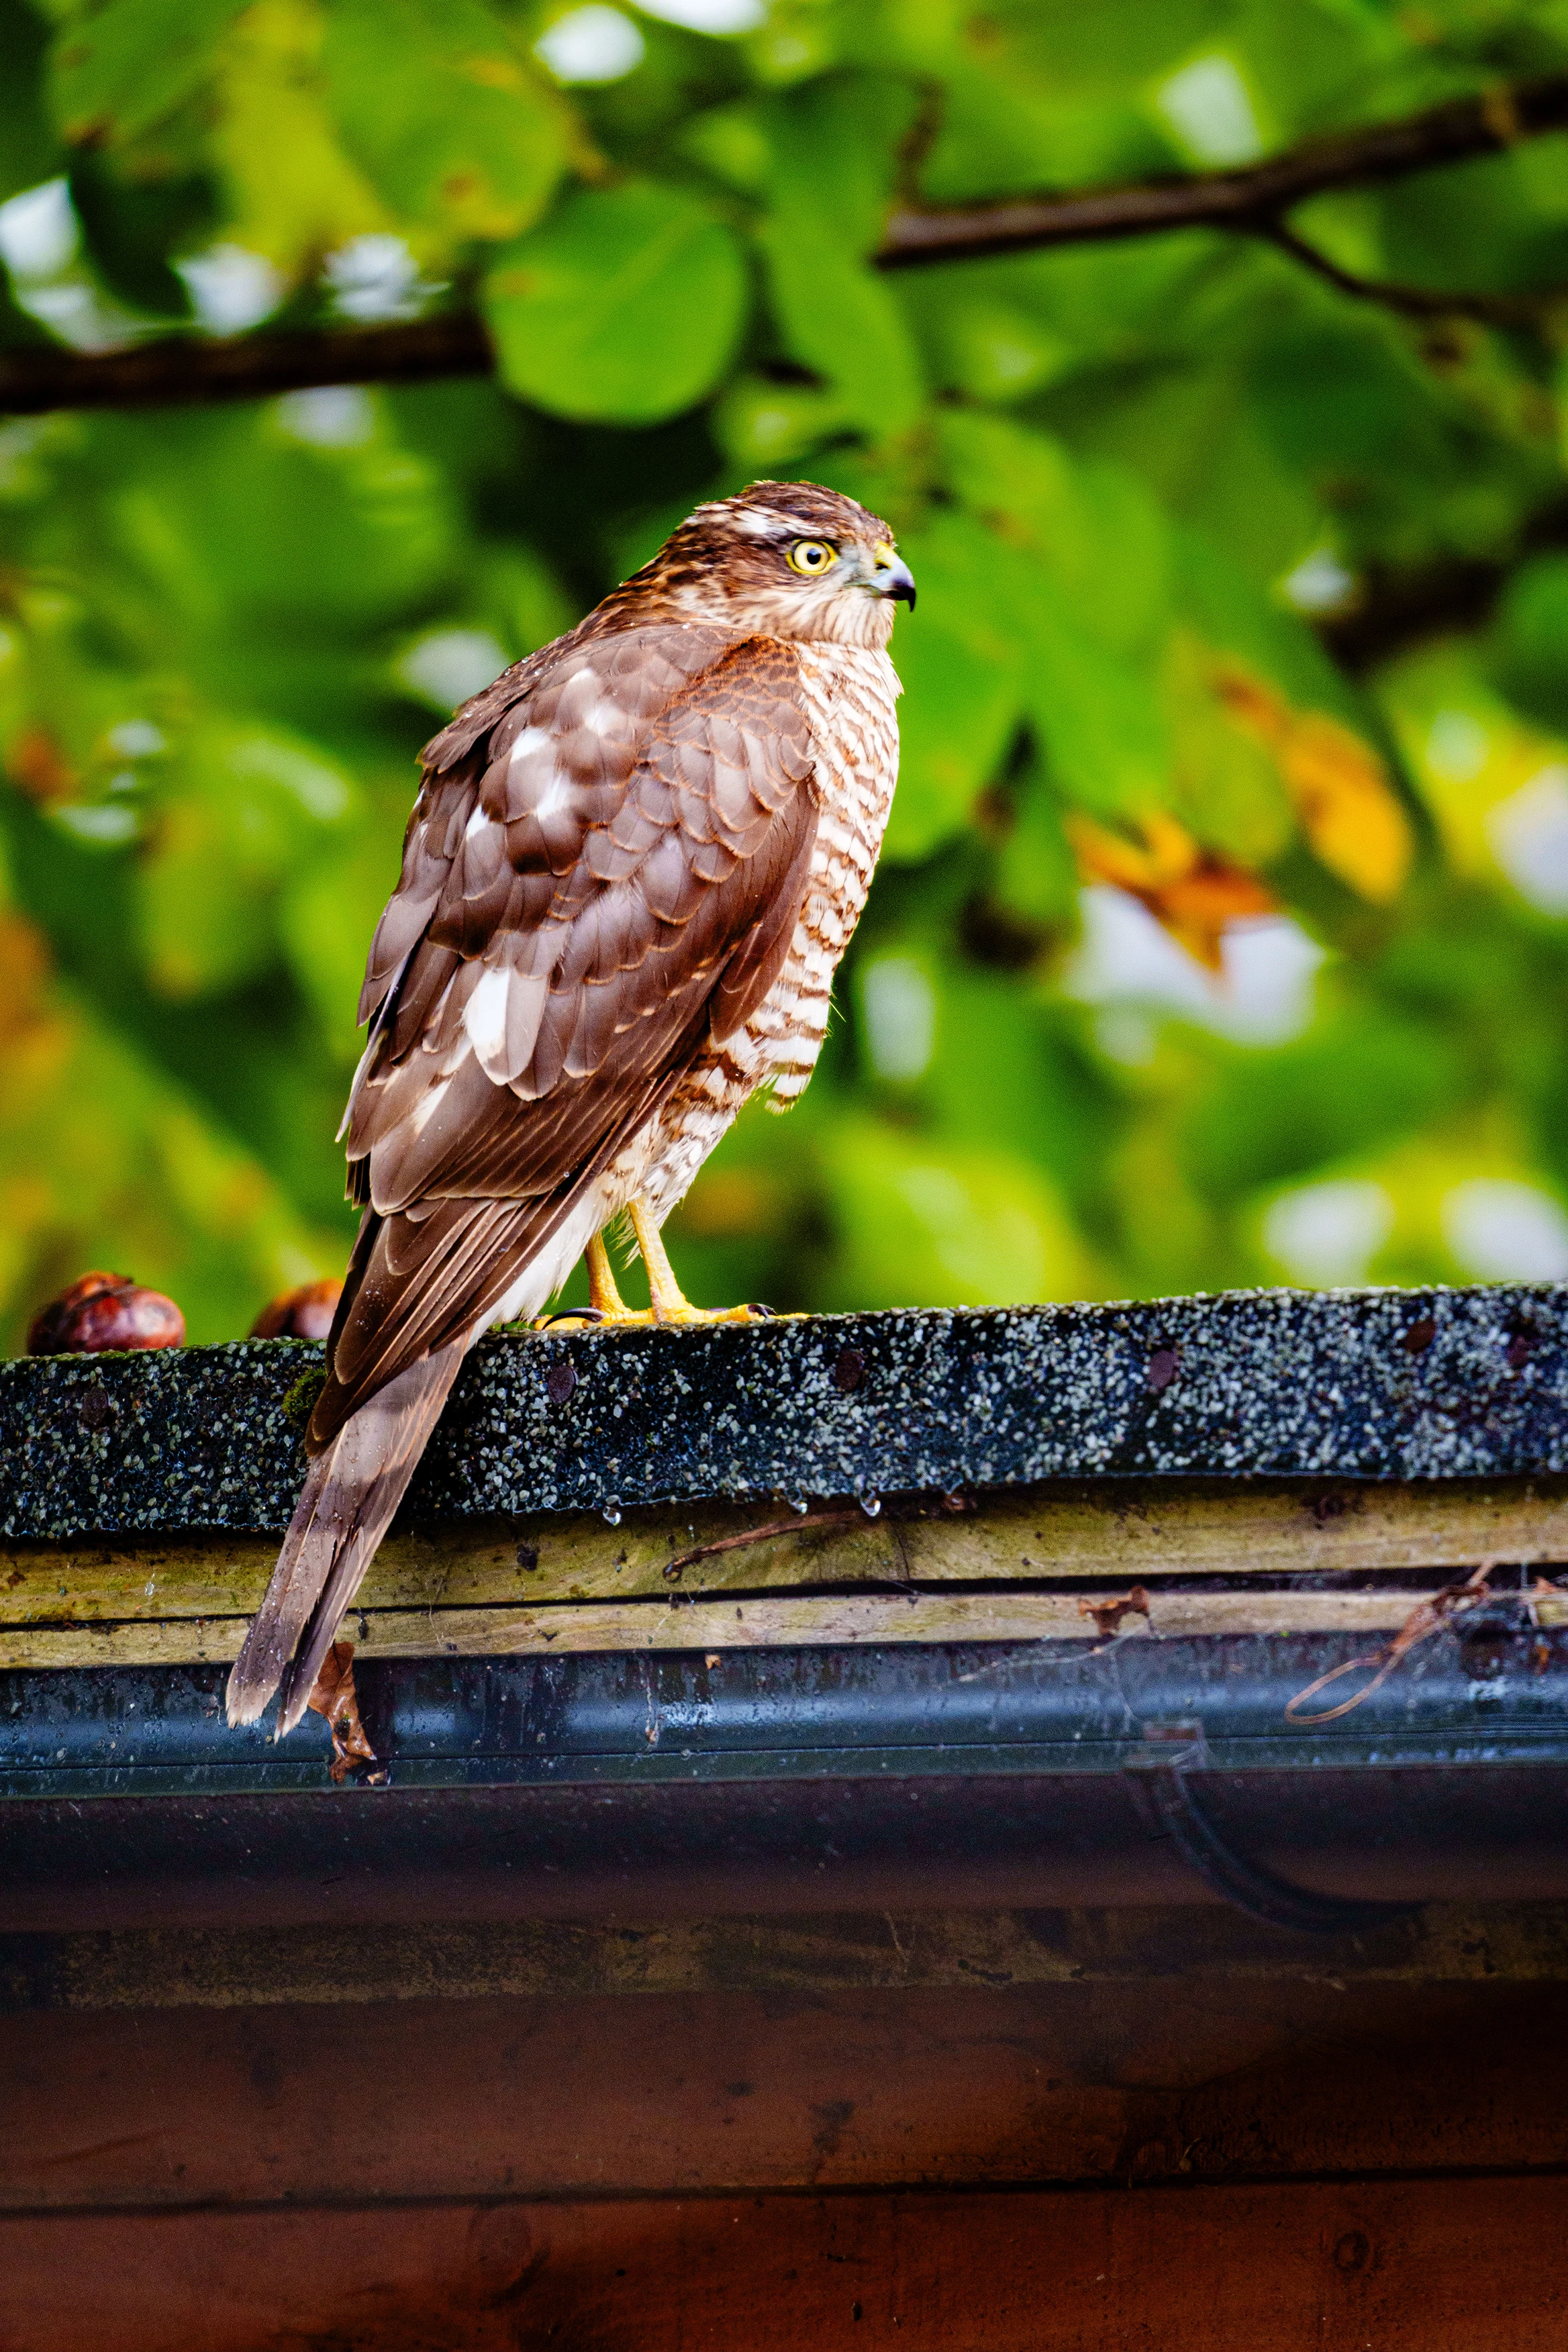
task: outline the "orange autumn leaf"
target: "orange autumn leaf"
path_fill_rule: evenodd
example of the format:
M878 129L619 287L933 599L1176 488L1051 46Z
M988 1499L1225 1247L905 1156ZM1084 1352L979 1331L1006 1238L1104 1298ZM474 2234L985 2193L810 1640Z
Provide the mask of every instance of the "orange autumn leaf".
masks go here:
M31 726L21 730L12 742L5 758L6 772L22 791L41 806L70 796L77 787L77 778L56 736L41 726Z
M1321 862L1364 898L1384 903L1397 895L1408 871L1415 846L1408 819L1392 788L1384 763L1359 736L1322 713L1296 711L1265 682L1232 666L1215 674L1215 691L1233 719L1272 752L1310 844Z
M1173 817L1155 812L1142 820L1139 841L1075 813L1067 819L1068 834L1085 880L1110 883L1139 899L1157 919L1206 970L1221 970L1223 935L1233 920L1276 911L1277 900L1255 877L1200 845Z
M52 967L47 943L36 927L20 917L0 908L0 1066L5 1068L14 1101L18 1098L25 1074L36 1079L58 1067L70 1052L73 1040L73 1024L51 989Z

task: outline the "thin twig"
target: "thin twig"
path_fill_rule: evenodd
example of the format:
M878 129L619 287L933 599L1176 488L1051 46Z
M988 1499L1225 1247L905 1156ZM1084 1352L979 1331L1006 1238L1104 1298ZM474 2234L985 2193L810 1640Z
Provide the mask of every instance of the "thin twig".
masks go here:
M1479 1565L1467 1580L1445 1588L1416 1605L1381 1657L1374 1653L1348 1660L1316 1679L1289 1701L1284 1711L1289 1721L1313 1727L1339 1719L1355 1709L1387 1680L1403 1659L1455 1617L1490 1597L1487 1587L1498 1562L1489 1559ZM1376 1668L1371 1679L1351 1697L1331 1707L1310 1715L1300 1712L1303 1705L1345 1675L1367 1668Z
M1558 285L1528 294L1472 294L1418 289L1394 282L1363 278L1347 270L1279 221L1260 224L1257 233L1345 296L1373 303L1408 317L1424 320L1462 317L1505 329L1539 327L1544 312L1568 297L1568 287Z
M701 1559L781 1536L805 1533L813 1530L869 1524L863 1512L857 1510L811 1516L798 1515L710 1541L673 1556L662 1571L665 1580L676 1581L684 1570Z

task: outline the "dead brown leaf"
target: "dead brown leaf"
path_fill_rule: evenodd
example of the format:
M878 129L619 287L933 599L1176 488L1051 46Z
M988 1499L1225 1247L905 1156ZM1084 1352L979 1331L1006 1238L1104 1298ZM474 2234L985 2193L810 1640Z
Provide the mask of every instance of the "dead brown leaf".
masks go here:
M1152 1615L1146 1589L1137 1584L1124 1596L1103 1601L1084 1601L1079 1602L1079 1613L1092 1618L1100 1636L1107 1639L1118 1633L1124 1618L1130 1615L1141 1615L1147 1622Z
M331 1738L332 1761L330 1769L333 1782L340 1785L350 1772L377 1760L359 1715L353 1667L353 1644L341 1639L328 1651L306 1705L327 1719Z

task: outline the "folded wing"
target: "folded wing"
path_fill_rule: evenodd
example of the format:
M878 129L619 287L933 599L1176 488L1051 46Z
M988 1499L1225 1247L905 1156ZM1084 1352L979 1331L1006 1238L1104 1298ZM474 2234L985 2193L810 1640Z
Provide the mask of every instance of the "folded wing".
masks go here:
M352 1193L367 1210L328 1351L331 1375L311 1420L309 1443L320 1449L372 1393L490 1312L607 1164L647 1123L710 1036L731 1034L760 1003L783 964L805 892L816 824L815 756L793 645L660 624L564 640L489 688L429 748L398 885L373 942L361 1013L372 1027L345 1118Z

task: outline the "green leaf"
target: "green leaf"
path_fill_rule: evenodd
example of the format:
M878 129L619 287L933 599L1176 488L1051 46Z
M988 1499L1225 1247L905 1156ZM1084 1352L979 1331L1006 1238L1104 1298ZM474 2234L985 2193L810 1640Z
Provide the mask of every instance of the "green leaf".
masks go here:
M1274 680L1291 702L1331 710L1354 723L1364 724L1366 713L1358 695L1331 660L1313 630L1279 598L1265 595L1230 553L1199 529L1184 529L1174 534L1176 600L1180 609L1205 641Z
M1497 617L1491 646L1493 674L1500 687L1521 709L1545 725L1568 735L1568 555L1541 556L1525 564L1510 582Z
M55 116L65 136L72 142L128 142L154 127L197 92L215 67L218 47L244 0L111 0L89 16L74 20L58 34L52 58L51 89Z
M907 87L865 77L835 77L775 100L766 114L773 152L770 215L758 233L768 268L772 304L789 353L826 381L847 416L871 432L898 432L912 423L923 401L923 374L917 348L891 287L866 265L879 241L891 189L896 144L913 111L913 94Z
M517 236L541 215L566 164L569 121L563 102L542 83L506 26L478 0L332 0L322 57L331 110L349 151L397 216L459 236L498 239Z
M253 0L236 21L223 49L216 87L210 154L220 172L228 204L227 242L267 257L291 281L318 268L322 257L367 234L384 233L390 225L385 208L357 164L347 154L327 110L325 87L319 68L321 14L313 0Z
M484 306L507 386L542 407L570 417L642 424L678 415L709 392L727 366L743 320L748 291L744 262L733 234L699 201L677 190L649 182L571 194L550 220L498 254L484 285Z
M209 995L265 969L275 954L274 910L279 886L307 850L343 820L353 805L352 789L341 772L309 748L262 728L229 730L221 727L196 731L186 743L184 772L163 797L150 854L140 867L138 888L148 968L156 988L174 1000Z
M731 382L713 409L712 429L723 452L742 473L750 477L773 478L855 421L833 389L744 377Z
M833 1303L860 1307L987 1305L1079 1296L1093 1286L1086 1254L1048 1180L1023 1156L916 1135L868 1119L844 1118L823 1144L832 1208L849 1274L829 1296Z
M1163 667L1163 703L1175 745L1171 807L1194 838L1253 871L1281 855L1297 832L1296 817L1275 760L1256 739L1228 719L1213 691L1214 657L1210 649L1185 629L1173 632Z
M1225 1195L1296 1176L1313 1167L1350 1158L1421 1127L1454 1096L1459 1074L1455 1046L1431 1027L1364 1005L1354 1017L1325 1022L1310 1035L1268 1054L1235 1058L1210 1097L1189 1112L1187 1153L1205 1190Z
M1079 874L1063 827L1061 804L1044 776L1035 768L1024 780L1016 798L1010 824L997 859L995 890L1002 903L1032 921L1054 929L1071 925L1076 918Z
M925 389L918 353L890 288L810 218L799 219L787 211L778 212L758 233L767 264L773 308L790 355L826 381L839 407L850 420L869 431L900 431L910 425L920 413Z
M1100 817L1132 816L1170 801L1171 744L1167 722L1150 677L1087 634L1065 593L1042 578L1028 614L1027 698L1029 712L1048 753L1053 782L1064 797Z
M393 616L440 578L448 562L455 518L445 484L431 463L399 447L385 430L374 394L340 391L303 394L251 414L207 417L162 444L138 437L143 462L131 468L112 504L118 541L197 629L216 634L231 623L236 610L360 627ZM267 657L273 642L265 635L237 649L247 670Z
M89 146L76 151L69 173L70 194L94 268L110 292L142 310L186 320L190 314L189 293L171 264L171 256L193 252L211 243L217 223L216 192L210 181L200 175L165 175L153 181L139 179L129 185L102 150Z
M0 1240L0 1343L20 1348L29 1313L87 1265L118 1265L174 1297L184 1312L191 1343L242 1338L262 1304L283 1287L340 1269L346 1253L331 1238L311 1231L279 1185L196 1100L64 989L28 971L30 1050L18 1063L8 1051L8 1085L0 1099L0 1194L8 1208ZM17 941L26 930L0 917L0 966L14 1009Z
M362 1043L355 1020L369 940L398 877L401 825L383 819L356 830L352 838L290 873L279 907L279 931L296 982L310 1003L340 1063L352 1068Z
M961 499L1001 538L1044 565L1070 599L1082 625L1119 650L1134 653L1155 645L1169 616L1172 562L1171 534L1156 501L1129 468L1105 461L1079 466L1059 441L998 416L949 410L939 422L940 445L949 478Z
M47 36L37 15L20 0L0 0L0 202L49 179L60 169L62 151L55 129L46 114L42 84Z
M962 515L937 515L924 527L901 538L900 546L916 576L920 598L917 613L900 616L891 652L905 688L900 711L900 773L883 854L894 860L919 859L963 825L980 792L991 781L1016 730L1025 704L1022 649L1006 591L1011 568L991 536Z

